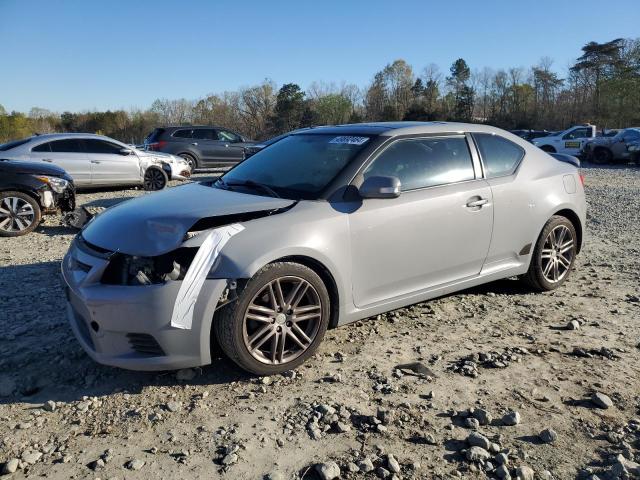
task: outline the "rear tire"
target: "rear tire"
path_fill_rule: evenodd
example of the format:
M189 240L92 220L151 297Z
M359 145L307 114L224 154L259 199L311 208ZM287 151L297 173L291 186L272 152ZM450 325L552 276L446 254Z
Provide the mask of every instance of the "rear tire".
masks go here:
M324 336L329 322L330 300L326 287L320 277L308 267L293 262L277 262L266 266L243 286L238 286L238 300L223 308L214 322L214 331L219 344L226 355L243 369L258 375L269 375L295 369L315 353Z
M15 237L25 235L33 231L39 225L41 218L41 211L40 206L34 198L27 194L15 191L0 192L0 237Z
M610 163L612 161L613 157L612 153L608 149L600 147L595 149L591 158L592 162L599 165L606 164Z
M199 163L197 159L192 155L188 153L180 153L182 154L178 154L178 156L184 159L188 164L192 173L196 170L195 169L199 168Z
M155 167L149 167L145 172L144 176L143 183L144 190L149 191L156 191L161 190L165 188L168 182L168 176L165 171L159 168Z
M569 276L574 264L577 251L577 236L574 226L566 217L555 215L547 221L536 243L528 271L521 279L535 291L551 291L562 285Z

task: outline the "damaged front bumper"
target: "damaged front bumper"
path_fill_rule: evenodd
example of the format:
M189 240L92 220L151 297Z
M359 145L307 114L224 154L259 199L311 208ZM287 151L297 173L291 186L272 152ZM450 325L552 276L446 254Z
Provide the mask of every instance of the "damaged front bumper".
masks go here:
M211 324L215 310L221 297L227 289L228 281L224 279L206 279L193 309L193 322L190 329L171 327L172 314L182 281L174 280L148 285L124 285L106 284L101 281L113 254L87 244L78 235L62 263L62 274L66 285L67 313L73 331L84 350L96 361L103 364L134 370L165 370L199 366L211 363Z
M75 209L75 191L73 186L71 183L67 188L60 193L57 193L47 186L45 186L37 192L39 194L41 207L44 214L54 214L60 211L63 213L69 212Z

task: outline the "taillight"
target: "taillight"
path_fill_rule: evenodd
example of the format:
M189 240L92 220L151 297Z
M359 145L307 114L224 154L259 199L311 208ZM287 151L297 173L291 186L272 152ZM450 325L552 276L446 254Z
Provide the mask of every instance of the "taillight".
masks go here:
M581 174L579 174L579 178L582 185L584 188L585 182L585 176Z
M148 149L154 151L159 151L166 146L167 142L168 141L159 141L157 142L149 143L148 145Z

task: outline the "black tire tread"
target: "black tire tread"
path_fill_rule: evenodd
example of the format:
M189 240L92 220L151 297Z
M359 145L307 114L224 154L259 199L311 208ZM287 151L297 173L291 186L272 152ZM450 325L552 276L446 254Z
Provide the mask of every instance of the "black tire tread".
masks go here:
M554 215L546 222L536 242L529 267L528 271L521 278L529 287L536 291L540 292L554 290L563 284L569 276L571 271L565 277L562 281L551 286L545 282L542 274L542 270L539 268L536 260L550 231L561 223L568 226L573 235L574 242L576 242L577 236L573 225L570 220L563 216L559 215ZM575 259L575 255L570 268L572 269Z
M330 298L323 281L313 270L301 264L293 262L275 262L265 266L249 280L238 285L237 290L238 299L233 303L222 308L214 320L214 331L219 345L228 358L245 370L258 375L266 375L279 373L296 368L314 354L322 340L326 331L329 319L326 315L312 346L301 356L286 365L284 369L280 366L258 365L253 365L245 361L239 353L240 349L244 347L242 340L234 335L234 328L236 308L243 298L243 293L251 283L258 280L273 270L292 269L299 269L301 273L314 277L320 285L324 286L324 292L318 292L328 299ZM329 304L326 311L330 311Z
M162 169L154 166L150 166L145 172L145 178L148 171L149 172L151 169L159 171L163 176L164 180L164 184L162 188L158 190L148 189L144 183L145 179L143 179L143 188L147 191L156 191L163 190L167 185L169 181L169 179L167 173Z
M0 230L0 237L17 237L25 235L35 230L41 222L42 216L41 208L37 200L30 195L26 193L18 191L2 191L0 194L0 201L7 197L17 197L28 201L34 209L35 218L32 224L25 230L18 232L7 232Z

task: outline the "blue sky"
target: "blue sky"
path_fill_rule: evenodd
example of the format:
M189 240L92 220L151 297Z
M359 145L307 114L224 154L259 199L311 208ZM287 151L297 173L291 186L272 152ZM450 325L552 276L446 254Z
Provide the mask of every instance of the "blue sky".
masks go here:
M637 0L509 1L471 0L445 1L330 1L135 0L85 1L47 0L0 0L0 103L8 110L28 111L33 105L58 111L148 107L155 98L197 98L205 95L255 84L268 77L279 84L293 82L305 87L314 80L368 84L374 73L396 58L404 58L419 72L429 63L437 63L445 73L456 58L464 57L473 69L530 66L546 55L554 60L554 67L563 74L587 41L606 41L618 37L640 37L640 11Z

